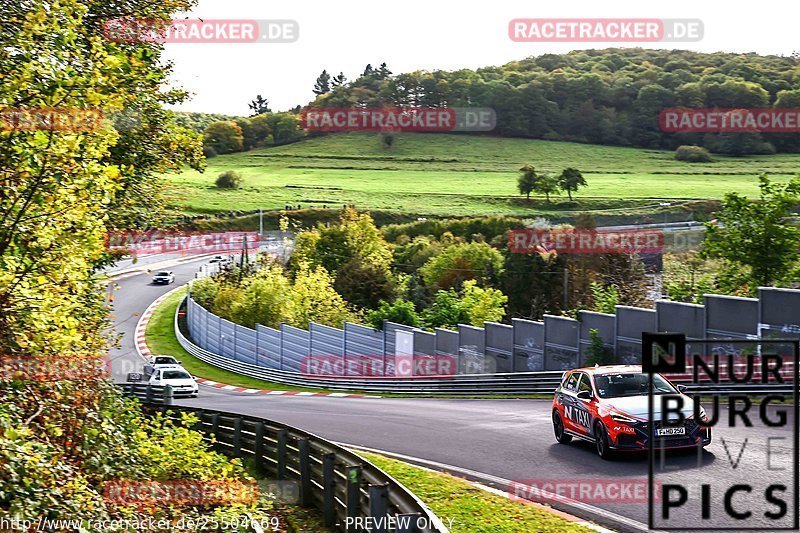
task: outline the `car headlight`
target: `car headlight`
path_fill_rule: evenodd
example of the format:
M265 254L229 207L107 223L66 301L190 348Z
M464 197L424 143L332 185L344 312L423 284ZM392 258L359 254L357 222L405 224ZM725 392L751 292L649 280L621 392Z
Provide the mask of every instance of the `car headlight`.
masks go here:
M617 412L613 412L610 414L610 418L615 421L628 424L632 424L637 422L637 420Z
M701 420L701 421L706 422L708 421L708 417L706 412L704 408L701 406L700 405L699 412L699 416Z

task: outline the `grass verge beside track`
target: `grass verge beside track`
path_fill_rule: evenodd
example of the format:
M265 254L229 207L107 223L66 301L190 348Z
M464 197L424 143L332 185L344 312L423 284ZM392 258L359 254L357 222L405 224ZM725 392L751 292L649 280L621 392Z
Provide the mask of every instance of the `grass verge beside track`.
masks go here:
M358 451L356 452L386 472L404 485L424 502L448 526L448 519L452 520L451 533L471 532L488 533L512 533L522 531L552 531L587 532L591 530L542 506L512 500L481 489L469 482L445 473L434 472L376 454Z
M221 369L204 362L187 352L179 343L174 333L174 317L177 307L187 292L185 288L170 295L156 307L148 323L145 333L146 343L153 354L174 356L192 375L233 386L266 390L307 391L314 392L343 392L357 394L366 394L362 391L336 391L307 387L299 387L256 379ZM553 399L551 394L512 395L508 394L486 395L430 395L378 393L382 397L415 398L425 397L473 399Z

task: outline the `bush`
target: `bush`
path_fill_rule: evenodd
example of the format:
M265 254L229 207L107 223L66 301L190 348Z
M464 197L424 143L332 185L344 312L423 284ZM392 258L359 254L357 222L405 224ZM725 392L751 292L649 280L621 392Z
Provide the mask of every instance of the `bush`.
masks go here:
M425 263L419 270L427 286L434 290L439 289L460 288L465 281L473 279L478 280L481 286L488 286L497 282L497 277L501 274L503 267L503 257L501 253L486 243L474 242L456 244L448 247Z
M239 173L235 171L227 171L220 174L216 181L216 187L221 188L233 189L237 189L241 186L243 179Z
M598 330L592 327L589 332L590 334L590 343L588 349L587 357L585 362L585 366L601 365L600 366L611 364L613 361L613 354L604 343L604 342Z
M206 144L203 148L203 154L205 158L212 158L217 156L218 154L216 150L211 146L207 145Z
M384 325L384 320L399 324L415 327L422 327L422 322L415 309L413 302L407 301L401 298L397 298L392 304L386 301L381 301L379 307L366 313L365 319L366 323L375 329L382 330Z
M204 146L208 146L213 147L216 152L220 154L224 154L243 151L243 135L241 127L233 121L219 121L209 125L204 132Z
M675 152L674 158L679 161L683 161L692 163L699 162L711 162L712 160L711 156L707 149L699 146L687 145L682 145L677 148Z

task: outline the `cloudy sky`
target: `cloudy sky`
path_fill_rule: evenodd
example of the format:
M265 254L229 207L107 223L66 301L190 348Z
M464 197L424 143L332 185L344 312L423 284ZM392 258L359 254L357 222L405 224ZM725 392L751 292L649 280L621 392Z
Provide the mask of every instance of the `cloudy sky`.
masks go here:
M367 62L376 65L386 61L393 73L418 70L473 68L501 64L533 55L621 45L598 43L514 43L508 36L508 21L517 18L619 18L702 19L705 37L697 43L646 43L647 47L789 55L800 47L796 41L798 8L794 1L785 3L785 9L774 1L769 9L741 8L727 1L675 0L657 3L627 0L610 2L564 0L546 3L534 0L493 0L489 2L442 0L405 0L401 2L384 2L373 0L340 0L332 3L321 0L199 0L197 7L185 16L205 19L293 19L299 24L299 39L293 43L202 44L174 43L166 44L166 57L174 62L174 84L193 92L193 98L177 108L186 111L248 115L247 103L259 93L269 98L273 110L284 110L311 100L314 81L323 68L335 74L341 71L351 80L362 72Z

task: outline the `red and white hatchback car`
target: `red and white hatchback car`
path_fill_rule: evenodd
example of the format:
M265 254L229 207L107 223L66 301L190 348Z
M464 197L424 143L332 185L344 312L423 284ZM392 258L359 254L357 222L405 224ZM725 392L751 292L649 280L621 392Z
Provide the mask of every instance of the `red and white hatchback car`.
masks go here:
M649 379L640 366L626 365L615 365L570 370L565 373L554 395L552 417L555 436L559 443L568 444L575 437L595 443L597 452L602 458L609 458L613 451L640 451L649 449L648 404ZM711 441L711 429L700 425L694 417L694 401L682 392L683 387L676 386L658 373L653 378L653 394L682 396L683 402L682 413L685 419L683 424L677 426L661 424L660 401L655 401L653 415L655 448L685 448L709 445ZM698 405L699 418L703 421L708 420L704 409Z

